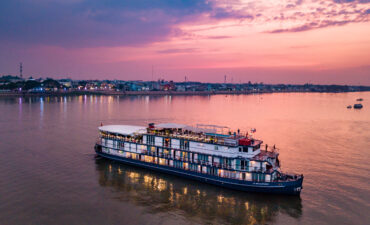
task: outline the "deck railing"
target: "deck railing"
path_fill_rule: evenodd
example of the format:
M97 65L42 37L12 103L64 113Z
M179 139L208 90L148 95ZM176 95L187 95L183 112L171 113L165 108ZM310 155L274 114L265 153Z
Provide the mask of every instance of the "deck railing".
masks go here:
M272 146L267 144L262 144L264 145L261 145L260 149L263 151L272 152L270 153L275 153L279 154L280 151L278 147L277 149L275 145Z
M166 138L169 137L169 138L186 139L186 140L199 142L213 144L217 144L235 147L236 146L238 145L237 141L235 144L229 142L225 142L226 137L221 137L205 135L204 134L200 135L189 134L181 133L170 134L166 134L155 132L149 132L149 134Z

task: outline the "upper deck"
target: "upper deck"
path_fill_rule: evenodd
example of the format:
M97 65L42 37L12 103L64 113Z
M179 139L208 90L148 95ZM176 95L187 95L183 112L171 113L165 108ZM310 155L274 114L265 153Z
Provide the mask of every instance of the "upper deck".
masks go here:
M209 155L219 156L233 158L251 158L255 157L255 160L264 161L277 157L277 151L268 151L268 154L261 153L261 146L263 142L260 140L255 139L250 135L242 135L240 131L236 132L222 132L226 127L211 125L204 125L195 127L179 124L167 123L165 124L151 124L147 127L126 125L111 125L98 127L102 137L133 143L152 146L161 148L174 149ZM221 128L221 132L217 130Z
M245 143L249 146L253 147L257 147L261 145L263 141L254 139L251 136L243 135L239 132L231 132L228 127L212 125L199 125L199 124L195 127L179 124L168 123L164 124L159 124L155 125L150 123L147 134L152 135L171 138L182 139L198 142L212 144L227 146L232 147L236 147L240 145L245 145ZM224 129L229 129L229 132L224 132Z

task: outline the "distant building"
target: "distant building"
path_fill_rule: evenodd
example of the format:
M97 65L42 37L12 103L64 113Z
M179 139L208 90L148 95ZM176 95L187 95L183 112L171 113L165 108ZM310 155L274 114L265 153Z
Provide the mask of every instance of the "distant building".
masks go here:
M176 85L176 90L180 92L186 91L186 85L180 84L178 85Z
M73 86L72 85L73 81L70 79L60 79L59 82L61 84L64 86L69 88Z

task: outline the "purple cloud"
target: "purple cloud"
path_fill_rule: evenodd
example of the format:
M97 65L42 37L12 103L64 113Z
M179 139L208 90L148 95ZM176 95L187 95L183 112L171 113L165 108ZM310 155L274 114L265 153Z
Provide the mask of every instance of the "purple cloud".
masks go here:
M114 0L101 1L97 0L65 1L55 1L51 2L24 0L3 0L0 4L0 41L8 41L20 43L50 45L66 47L124 46L140 45L165 40L169 37L181 33L176 25L185 22L193 21L207 13L214 19L218 19L230 17L243 17L239 15L235 15L230 11L226 11L205 0L163 0L159 1L155 0L128 1Z
M314 29L322 28L332 26L339 26L347 24L354 21L323 21L320 23L313 22L296 27L284 29L278 29L270 31L267 32L269 33L280 33L295 32L299 32L306 31Z
M180 49L174 48L172 49L166 49L157 51L157 53L164 54L168 54L185 53L189 53L198 52L198 49L194 48L186 48Z
M220 36L206 36L205 39L225 39L232 38L232 36L222 35L218 35Z
M182 33L177 26L182 23L197 21L206 15L208 19L217 21L227 19L253 19L252 15L237 11L218 7L214 2L206 0L142 0L134 1L112 0L75 0L62 1L2 0L0 4L0 41L8 41L18 43L48 45L66 47L88 47L111 46L132 46L168 40L167 39Z
M42 45L59 46L68 48L81 47L134 46L164 41L172 37L182 36L186 38L188 34L179 28L181 24L188 24L195 23L209 26L201 29L208 30L220 26L218 22L225 20L245 21L252 22L256 20L266 23L276 21L308 21L301 26L271 30L270 33L291 32L297 32L329 26L336 26L350 22L368 21L365 17L369 14L369 9L361 11L355 7L357 3L368 3L370 0L333 0L329 3L322 1L324 5L313 12L301 12L299 6L309 4L302 0L291 1L288 5L275 15L267 13L260 14L265 10L264 6L259 6L253 2L247 4L234 0L229 6L220 6L217 1L207 0L139 0L135 1L127 0L66 0L62 1L54 0L1 0L0 5L0 42L33 45ZM206 36L198 38L221 39L230 36ZM349 15L355 15L362 16L362 18L335 18ZM331 4L338 5L337 9L325 7ZM242 7L236 9L231 6L235 4ZM351 3L348 7L343 3ZM232 23L225 26L235 26Z
M369 3L370 1L370 0L332 0L336 3L354 3L352 2L359 3Z
M302 32L310 30L323 28L333 26L340 26L352 23L364 22L368 22L370 18L368 16L370 10L363 7L358 7L357 2L365 2L364 0L362 1L349 0L345 2L355 2L350 4L339 4L329 3L322 1L319 3L323 6L318 8L311 7L309 11L305 12L288 12L284 14L277 15L271 19L275 21L279 21L283 22L288 21L305 21L305 23L299 25L275 29L265 32L268 33L273 33L296 32Z
M212 12L211 17L215 19L251 19L249 20L254 19L254 16L245 12L246 11L240 10L234 10L222 8L215 8Z

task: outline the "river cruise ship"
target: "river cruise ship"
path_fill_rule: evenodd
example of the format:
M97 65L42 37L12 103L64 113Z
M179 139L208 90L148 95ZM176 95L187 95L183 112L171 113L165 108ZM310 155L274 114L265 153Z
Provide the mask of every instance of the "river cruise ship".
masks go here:
M283 173L280 168L279 153L275 146L269 147L260 140L255 139L251 134L231 131L227 127L212 125L204 125L190 126L172 123L156 124L150 123L148 127L128 125L108 125L99 127L99 137L94 149L99 156L124 163L192 179L228 188L244 191L282 194L299 195L302 189L303 175Z

